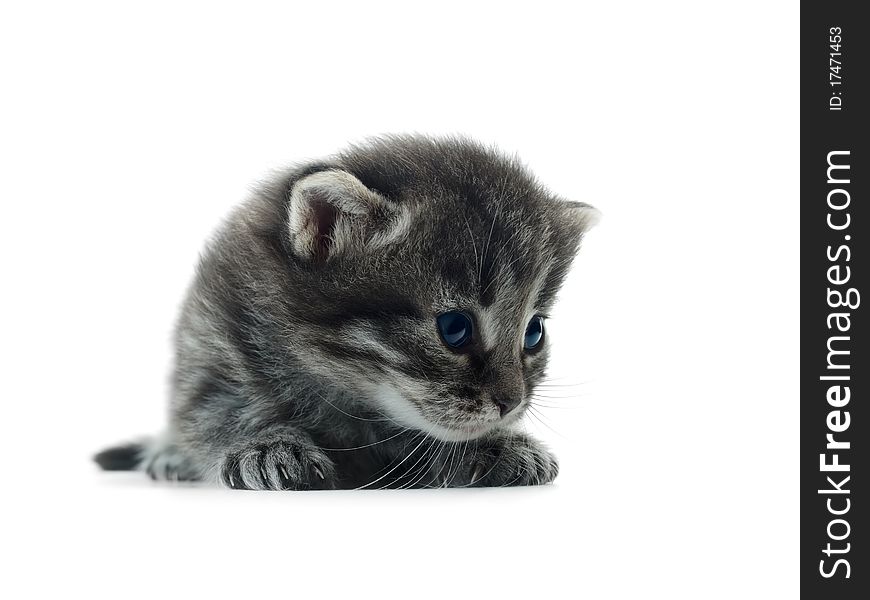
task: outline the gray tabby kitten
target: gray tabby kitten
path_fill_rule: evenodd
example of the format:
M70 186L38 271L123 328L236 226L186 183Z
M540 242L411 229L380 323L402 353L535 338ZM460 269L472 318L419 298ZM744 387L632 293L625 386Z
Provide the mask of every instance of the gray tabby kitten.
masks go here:
M493 486L545 484L556 478L557 459L537 441L515 428L545 372L549 353L544 322L586 230L594 223L598 212L588 205L566 201L545 190L519 162L465 139L400 136L379 138L328 159L296 168L266 185L231 215L207 246L183 306L175 335L176 354L168 432L159 440L107 449L94 458L106 470L144 469L154 479L217 481L231 488L276 490L375 487Z

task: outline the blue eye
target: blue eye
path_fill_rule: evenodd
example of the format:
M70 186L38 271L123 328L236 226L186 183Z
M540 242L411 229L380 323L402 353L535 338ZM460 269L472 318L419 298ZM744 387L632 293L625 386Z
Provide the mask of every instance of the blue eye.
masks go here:
M459 312L448 312L437 316L437 322L438 328L442 338L446 344L454 348L459 348L466 345L471 341L473 330L471 319L466 314Z
M536 316L532 318L527 326L524 339L524 348L527 350L531 350L537 347L540 343L543 337L544 332L543 323L543 318L540 316Z

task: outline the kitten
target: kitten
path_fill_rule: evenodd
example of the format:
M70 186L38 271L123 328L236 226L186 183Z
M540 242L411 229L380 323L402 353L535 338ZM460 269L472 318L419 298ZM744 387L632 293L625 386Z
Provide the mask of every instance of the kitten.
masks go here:
M168 432L161 439L104 450L94 458L106 470L142 469L155 479L216 481L237 489L296 489L524 485L549 483L558 475L557 459L537 441L515 428L547 366L548 348L545 320L583 236L599 215L594 208L551 195L519 162L466 139L390 136L350 148L333 158L296 168L264 186L230 216L206 248L182 309L175 336L176 353Z

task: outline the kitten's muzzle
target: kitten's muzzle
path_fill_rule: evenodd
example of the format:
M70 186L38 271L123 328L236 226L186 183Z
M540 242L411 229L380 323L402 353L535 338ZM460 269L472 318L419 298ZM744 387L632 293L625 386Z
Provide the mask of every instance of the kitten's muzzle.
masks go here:
M499 410L501 418L505 417L519 406L523 398L525 389L521 367L516 361L507 361L503 363L494 362L490 367L489 377L487 383L488 393L493 403Z

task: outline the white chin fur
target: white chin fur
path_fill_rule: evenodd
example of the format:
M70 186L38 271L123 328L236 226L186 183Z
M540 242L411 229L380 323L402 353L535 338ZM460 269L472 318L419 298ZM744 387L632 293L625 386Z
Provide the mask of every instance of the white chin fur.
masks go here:
M382 383L374 387L372 398L375 402L386 414L390 418L401 426L424 432L437 439L450 442L462 442L480 437L500 424L498 420L479 424L478 428L472 431L467 431L449 428L431 422L427 419L409 402L402 395L395 387L386 383Z

